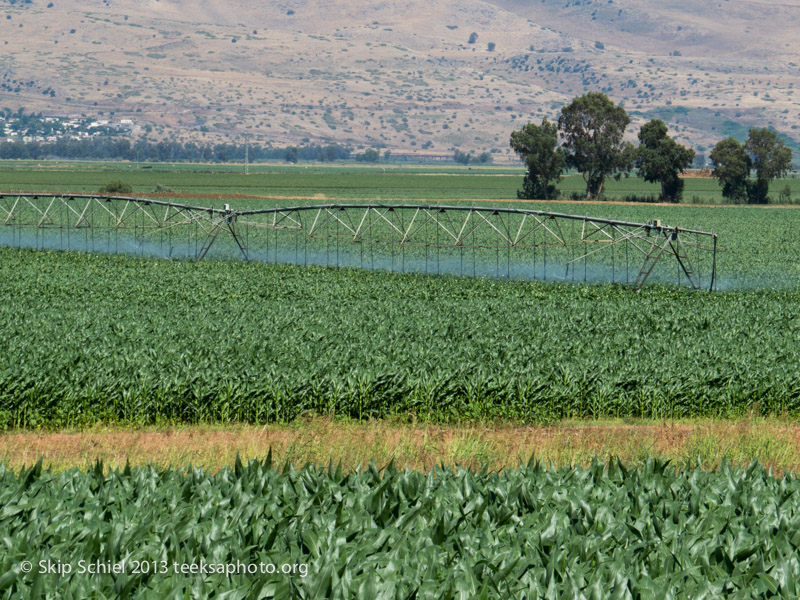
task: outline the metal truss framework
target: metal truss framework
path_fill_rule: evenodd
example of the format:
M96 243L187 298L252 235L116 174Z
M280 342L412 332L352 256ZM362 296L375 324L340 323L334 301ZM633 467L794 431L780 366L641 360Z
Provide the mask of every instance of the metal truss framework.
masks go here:
M717 234L663 225L659 220L643 223L518 208L453 206L418 204L334 204L243 210L208 208L144 198L72 194L0 194L0 222L15 232L11 244L72 249L77 234L84 233L78 249L130 252L130 246L119 247L119 239L132 239L139 250L158 241L159 255L205 259L214 246L246 260L265 259L280 262L281 235L291 234L298 261L302 239L304 256L323 247L330 253L330 242L335 239L337 264L342 241L350 248L360 247L362 259L364 246L388 248L420 258L424 255L427 272L430 252L436 250L437 272L441 252L459 252L463 263L464 249L472 251L473 260L495 256L500 275L500 250L504 252L503 264L510 277L513 252L519 261L533 260L535 277L538 261L544 263L543 274L545 279L555 263L565 267L563 279L578 276L582 264L586 280L589 262L610 271L612 282L620 271L617 264L625 252L625 281L639 290L658 266L671 256L679 284L684 280L695 289L715 289L717 264ZM711 270L704 276L698 265L705 254ZM635 278L630 276L631 254L633 258ZM549 248L551 267L547 266Z

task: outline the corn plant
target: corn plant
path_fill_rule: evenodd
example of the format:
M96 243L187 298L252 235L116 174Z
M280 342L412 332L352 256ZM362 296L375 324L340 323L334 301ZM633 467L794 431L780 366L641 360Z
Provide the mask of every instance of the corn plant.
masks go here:
M800 484L792 477L776 479L755 463L743 471L724 465L711 473L691 464L680 470L652 459L635 469L615 461L594 463L588 468L548 468L536 462L500 473L442 468L425 473L387 466L346 473L339 467L276 468L269 456L263 461L239 462L214 474L191 468L161 470L151 467L106 471L100 463L86 471L48 472L40 464L16 473L0 469L0 528L3 532L3 551L0 555L0 598L64 597L149 598L458 598L575 597L584 598L797 597L800 592ZM180 573L180 565L201 564L289 565L293 573ZM125 565L122 573L81 574L79 564ZM62 565L59 572L42 572L42 565ZM157 565L146 573L133 573L147 563ZM30 573L22 572L23 561L29 561Z

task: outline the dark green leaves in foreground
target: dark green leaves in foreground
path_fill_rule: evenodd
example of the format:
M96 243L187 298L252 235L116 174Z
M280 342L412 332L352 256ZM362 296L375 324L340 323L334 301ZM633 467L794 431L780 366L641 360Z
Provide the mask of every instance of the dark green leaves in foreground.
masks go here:
M638 470L614 462L583 468L546 469L537 464L500 474L435 468L431 473L370 467L362 472L344 473L336 469L275 470L269 463L253 462L211 474L195 469L159 471L151 467L104 473L102 468L53 474L36 467L18 474L0 471L0 526L3 550L0 554L0 598L32 597L35 587L50 594L63 589L64 598L111 597L184 598L350 597L369 598L529 598L548 597L603 598L796 597L800 594L800 485L795 478L775 479L756 464L741 472L724 466L713 473L694 468L677 472L663 463L651 461ZM21 574L20 561L78 564L78 560L114 562L131 561L304 564L308 575L196 575L171 573L142 575Z
M800 413L800 365L797 341L800 337L800 295L796 290L705 293L652 286L637 294L624 287L492 280L227 262L191 263L129 257L0 249L0 428L82 426L101 421L126 424L289 421L306 412L362 419L394 417L442 422L476 419L539 421L569 417L681 417Z

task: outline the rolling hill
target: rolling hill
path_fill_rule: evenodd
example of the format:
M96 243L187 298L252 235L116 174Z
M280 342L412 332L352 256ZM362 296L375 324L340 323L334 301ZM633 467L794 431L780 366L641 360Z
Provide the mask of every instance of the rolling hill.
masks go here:
M183 0L38 0L5 2L1 6L0 107L62 115L81 115L134 119L135 132L180 139L239 140L246 133L261 143L286 144L337 142L357 146L440 153L493 150L509 159L508 134L529 120L555 119L561 106L584 91L602 90L626 107L637 125L652 117L665 118L679 141L703 150L726 135L744 136L749 126L771 126L795 141L800 139L796 85L800 85L799 0L766 1L540 0L385 1L297 0L260 3L238 0L196 3Z

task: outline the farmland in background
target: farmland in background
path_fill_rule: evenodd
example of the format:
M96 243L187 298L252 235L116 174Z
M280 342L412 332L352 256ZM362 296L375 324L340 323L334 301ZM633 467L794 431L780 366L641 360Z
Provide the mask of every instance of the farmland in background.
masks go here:
M517 200L516 192L522 185L524 168L503 166L473 167L414 165L402 166L314 165L249 165L250 175L243 176L244 165L218 164L157 163L148 164L6 161L0 164L0 191L60 191L78 193L93 193L110 181L122 180L131 184L135 195L153 195L159 185L162 194L223 196L249 195L269 198L346 199L483 200ZM604 193L608 200L621 200L631 197L657 197L660 187L635 177L618 180L608 179ZM684 203L722 204L721 188L715 178L687 178L685 182ZM788 184L792 203L800 200L800 178L772 181L770 195L776 203L780 193ZM581 176L573 174L565 177L558 187L564 195L584 195L585 183Z

